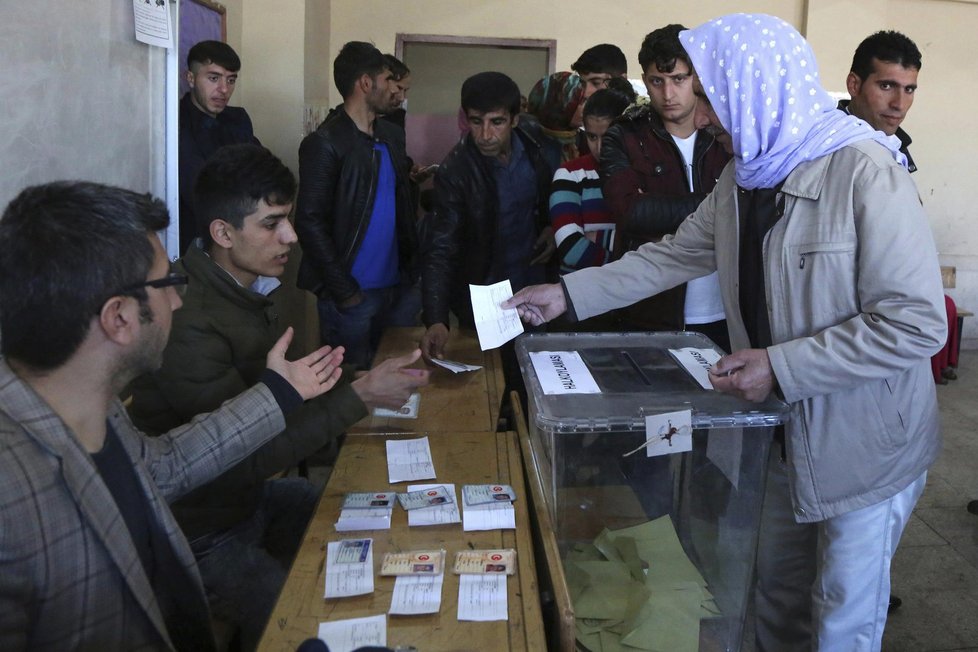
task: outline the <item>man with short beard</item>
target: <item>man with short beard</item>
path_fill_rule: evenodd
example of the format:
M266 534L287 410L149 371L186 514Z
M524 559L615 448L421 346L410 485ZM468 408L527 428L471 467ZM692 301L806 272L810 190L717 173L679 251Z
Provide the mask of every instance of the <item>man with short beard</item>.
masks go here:
M345 347L347 361L362 369L369 368L383 331L387 326L413 323L416 318L403 303L416 279L417 234L408 185L408 170L403 129L377 117L390 111L394 95L398 90L383 54L369 43L352 41L344 45L333 63L334 82L343 97L343 104L333 109L315 131L304 138L299 149L299 180L295 225L303 255L298 274L298 287L316 294L322 342Z

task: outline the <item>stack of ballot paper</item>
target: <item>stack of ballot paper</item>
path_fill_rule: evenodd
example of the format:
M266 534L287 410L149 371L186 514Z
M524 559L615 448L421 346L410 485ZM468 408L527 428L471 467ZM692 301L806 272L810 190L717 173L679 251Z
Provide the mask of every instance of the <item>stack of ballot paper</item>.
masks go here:
M340 515L335 527L337 531L373 530L390 529L392 512L396 494L392 492L360 492L347 494L341 509Z
M664 516L647 523L617 531L604 530L591 544L581 544L571 550L565 562L565 572L575 611L578 644L591 652L613 649L668 650L678 652L699 650L700 618L720 615L703 577L685 554L670 518Z
M503 529L515 529L515 511L512 503L516 496L511 486L499 484L487 485L463 485L463 531L469 531Z

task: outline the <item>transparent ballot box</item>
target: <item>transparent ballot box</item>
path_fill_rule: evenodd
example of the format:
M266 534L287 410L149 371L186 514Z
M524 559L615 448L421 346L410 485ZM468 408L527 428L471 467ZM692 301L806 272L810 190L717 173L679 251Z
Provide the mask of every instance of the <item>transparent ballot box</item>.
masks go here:
M741 646L752 578L766 466L775 429L787 416L787 405L774 398L754 404L704 388L697 379L722 352L706 336L691 332L528 334L516 340L516 352L527 387L530 461L545 507L537 506L559 557L556 593L570 596L560 627L573 630L558 647L567 648L568 636L581 649L686 650L738 650Z

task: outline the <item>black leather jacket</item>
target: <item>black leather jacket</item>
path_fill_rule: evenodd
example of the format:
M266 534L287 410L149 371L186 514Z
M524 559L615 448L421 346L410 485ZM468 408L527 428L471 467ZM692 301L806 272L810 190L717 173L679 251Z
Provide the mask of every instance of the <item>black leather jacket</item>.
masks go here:
M435 176L435 208L425 229L426 237L422 252L423 322L427 326L437 323L448 325L450 308L464 325L472 325L472 317L467 284L485 284L491 268L491 258L498 232L497 190L489 159L481 153L468 135L465 140L456 145L439 167ZM549 187L560 157L559 147L543 135L538 124L521 115L520 123L513 131L513 137L519 137L536 172L538 192L536 217L536 233L549 226Z
M379 156L374 149L375 140L386 144L391 157L396 177L395 192L397 236L402 277L411 281L415 275L417 252L417 229L410 207L404 132L387 121L375 119L373 137L361 131L341 106L332 110L320 126L302 140L299 151L299 187L296 205L295 227L303 252L297 280L298 287L339 303L351 298L361 289L350 272L364 237L372 213L380 162Z

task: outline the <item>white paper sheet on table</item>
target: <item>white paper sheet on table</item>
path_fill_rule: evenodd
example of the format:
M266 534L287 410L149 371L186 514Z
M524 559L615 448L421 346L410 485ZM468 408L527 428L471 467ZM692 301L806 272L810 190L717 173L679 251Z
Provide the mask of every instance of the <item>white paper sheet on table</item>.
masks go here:
M469 365L464 363L441 359L433 358L431 362L446 369L456 374L464 372L475 371L483 368L482 366L476 365Z
M369 538L370 544L362 558L355 562L341 562L339 559L344 541L329 542L327 546L327 553L325 565L325 598L339 598L367 594L373 592L374 588L373 569L373 542Z
M542 351L529 353L532 365L540 382L544 394L550 395L559 394L600 394L600 389L579 353L575 351Z
M386 615L381 614L376 616L332 621L320 623L317 637L328 645L330 652L351 652L358 648L366 646L386 646L387 642L386 629Z
M470 531L504 529L515 529L515 509L512 503L489 503L480 505L463 505L463 531Z
M397 576L392 596L391 606L388 613L400 615L411 615L435 613L440 612L440 605L444 574L424 576Z
M457 617L459 621L487 621L508 620L507 575L500 575L463 574L459 576L459 589Z
M497 348L525 331L516 309L501 309L500 304L514 295L509 279L487 286L469 285L474 320L482 351Z
M679 363L700 385L703 389L713 390L708 371L723 355L712 349L703 349L692 347L679 349L669 349L669 352Z
M427 436L419 439L403 440L387 440L386 446L389 481L392 484L399 482L415 480L432 479L436 477L430 450L429 442Z
M408 485L407 491L417 491L442 486L455 498L453 503L412 510L408 512L408 526L419 526L449 524L461 522L458 506L458 496L454 484L446 483L428 484Z

